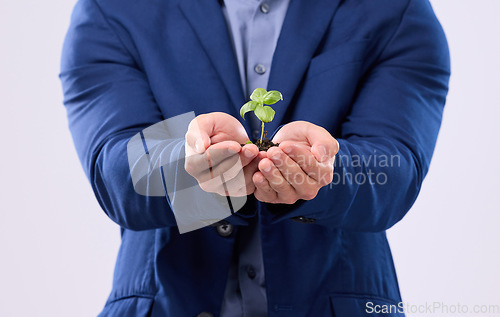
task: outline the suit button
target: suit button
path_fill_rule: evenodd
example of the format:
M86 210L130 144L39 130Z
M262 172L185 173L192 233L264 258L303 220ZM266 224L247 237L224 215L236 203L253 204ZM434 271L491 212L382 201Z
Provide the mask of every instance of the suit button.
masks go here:
M296 221L302 223L306 223L310 224L315 222L317 220L313 218L308 218L301 216L297 216L299 217L295 217L291 218L291 220Z
M219 224L216 228L217 232L220 236L225 237L230 236L234 230L234 226L226 222L225 223Z
M250 279L254 279L256 276L256 272L253 267L249 267L247 271L247 274Z
M199 314L198 313L197 317L213 317L215 316L211 313L209 312L203 312Z

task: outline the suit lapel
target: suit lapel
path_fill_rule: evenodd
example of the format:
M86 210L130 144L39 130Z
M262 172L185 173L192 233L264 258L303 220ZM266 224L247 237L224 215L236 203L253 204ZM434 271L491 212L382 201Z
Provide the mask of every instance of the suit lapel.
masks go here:
M274 53L268 85L268 89L279 90L284 94L284 101L277 104L275 119L270 123L266 124L266 130L272 133L280 124L295 95L295 93L313 55L325 33L328 26L341 0L318 0L314 1L298 0L291 0ZM181 0L178 5L195 32L203 48L212 62L217 73L224 85L237 114L241 106L246 100L241 87L241 82L235 56L223 14L218 1L212 0ZM249 128L248 121L243 123Z
M282 28L281 32L273 58L270 76L268 84L268 89L281 91L284 97L283 101L277 104L275 108L276 112L274 120L270 123L266 125L266 129L272 133L281 123L287 110L295 96L295 92L303 76L314 53L321 41L334 15L339 4L343 0L319 0L315 1L295 0L291 0Z
M245 101L235 55L233 50L226 23L219 3L215 0L181 0L179 5L182 12L194 30L204 50L207 54L226 89L232 103L238 114L241 106Z

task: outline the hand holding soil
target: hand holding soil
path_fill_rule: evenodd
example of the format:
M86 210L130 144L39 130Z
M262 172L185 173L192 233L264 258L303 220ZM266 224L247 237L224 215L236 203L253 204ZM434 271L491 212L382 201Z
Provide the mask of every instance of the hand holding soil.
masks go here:
M253 193L255 188L251 178L257 170L258 163L263 156L259 152L257 146L253 144L247 144L243 146L239 145L249 139L244 128L236 118L225 113L214 112L200 115L191 121L185 137L185 170L198 181L201 188L205 191L219 194L225 196L245 196Z
M252 176L256 188L254 195L258 200L269 203L275 203L294 204L298 199L307 200L315 198L319 190L332 181L335 156L339 149L339 144L326 129L305 121L296 121L285 125L274 136L273 141L279 143L279 147L273 147L268 150L265 158L260 161L258 166L259 171Z
M285 125L277 132L272 141L265 138L264 124L273 120L275 111L264 104L273 104L282 99L281 93L258 88L253 93L250 101L241 108L240 114L243 118L247 112L253 111L262 123L261 138L253 143L249 139L244 128L237 119L225 113L217 112L199 115L190 123L186 137L186 155L185 170L196 179L203 190L225 196L243 196L253 194L261 202L293 204L299 199L308 200L313 199L321 188L331 182L333 177L333 164L340 145L326 129L305 121L296 121Z

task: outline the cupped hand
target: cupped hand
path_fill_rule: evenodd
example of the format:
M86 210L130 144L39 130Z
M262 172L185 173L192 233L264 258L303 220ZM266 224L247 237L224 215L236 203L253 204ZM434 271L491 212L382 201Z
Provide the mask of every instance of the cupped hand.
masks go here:
M239 121L232 116L219 112L199 115L190 122L185 138L185 170L198 181L201 188L205 191L227 196L245 196L254 192L255 186L252 180L252 176L258 169L258 163L263 157L259 152L257 146L245 143L249 140L244 128Z
M332 181L335 156L339 149L339 144L326 129L305 121L296 121L283 126L273 138L273 143L280 143L278 147L273 147L268 150L265 158L261 159L258 165L259 171L254 174L252 178L256 188L254 194L256 198L262 202L292 204L299 200L310 200L316 197L319 190Z

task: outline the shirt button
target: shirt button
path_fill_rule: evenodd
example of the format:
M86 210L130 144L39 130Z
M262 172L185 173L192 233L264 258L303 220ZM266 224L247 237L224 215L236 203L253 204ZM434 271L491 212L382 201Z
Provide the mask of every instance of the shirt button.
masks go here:
M226 237L231 235L234 229L233 225L224 223L217 226L216 229L218 234L223 237Z
M266 70L265 66L261 64L257 64L254 69L256 73L260 74L264 74L266 71Z
M247 274L250 279L254 279L256 277L256 273L253 267L249 267L247 271Z
M260 9L262 13L266 14L270 11L270 7L268 3L265 2L260 5Z

